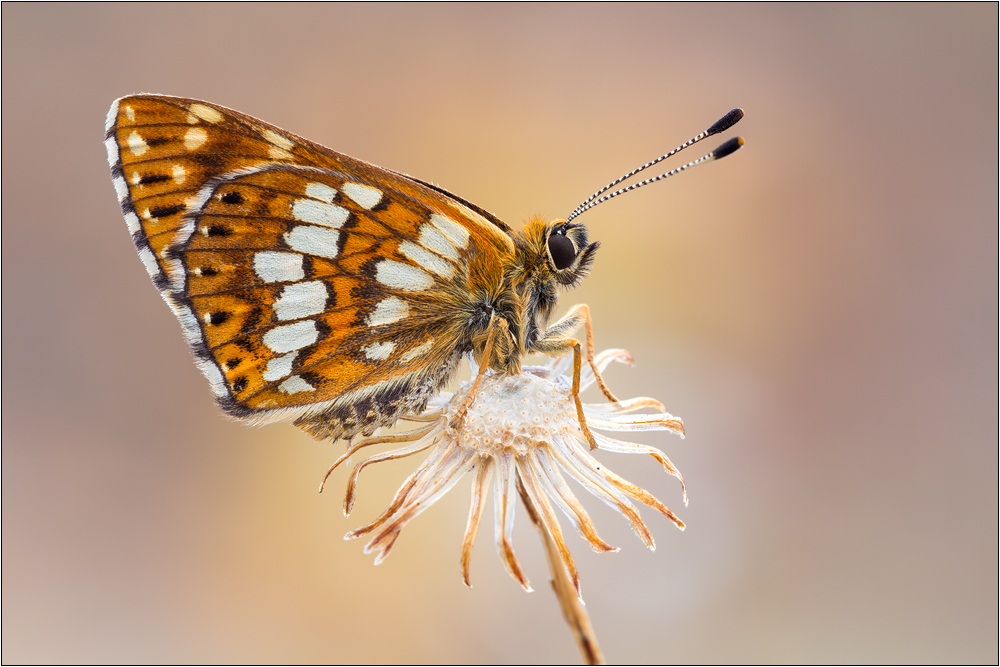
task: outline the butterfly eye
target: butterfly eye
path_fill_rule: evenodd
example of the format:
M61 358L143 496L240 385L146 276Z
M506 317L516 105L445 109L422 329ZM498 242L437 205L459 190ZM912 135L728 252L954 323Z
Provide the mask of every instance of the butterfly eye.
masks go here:
M549 237L547 243L550 255L553 263L556 269L561 271L571 266L576 257L577 251L572 241L566 237L564 232L561 229L552 233Z

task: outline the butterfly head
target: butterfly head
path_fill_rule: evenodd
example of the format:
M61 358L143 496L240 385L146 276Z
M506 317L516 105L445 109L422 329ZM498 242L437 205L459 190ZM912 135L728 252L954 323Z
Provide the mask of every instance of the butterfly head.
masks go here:
M595 251L600 247L598 242L589 242L586 227L579 223L567 223L561 219L546 225L545 249L548 268L554 281L565 287L574 287L589 274Z
M524 315L525 341L529 351L549 320L557 303L558 289L575 287L589 272L600 243L589 241L586 227L578 222L567 223L563 220L545 221L538 217L530 219L517 240L519 259L514 280L524 304Z

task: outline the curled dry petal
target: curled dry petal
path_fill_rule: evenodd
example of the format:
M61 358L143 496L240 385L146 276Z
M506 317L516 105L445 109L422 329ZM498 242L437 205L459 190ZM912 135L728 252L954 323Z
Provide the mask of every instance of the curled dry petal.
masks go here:
M666 410L662 403L654 399L645 397L636 398L623 400L616 403L596 404L589 404L585 406L585 411L588 415L613 414L622 414L637 411L643 409L653 409L659 412L665 412Z
M555 501L574 524L582 536L587 539L594 551L599 552L618 551L619 549L603 541L598 535L592 521L569 487L560 473L557 466L552 465L550 451L539 451L537 456L531 457L532 464L536 465L541 474L538 475L549 496Z
M485 498L491 482L495 465L494 460L489 457L485 457L476 468L476 474L473 480L472 489L472 498L467 526L463 540L461 556L461 565L463 580L466 586L471 588L469 573L473 543L475 539L485 506Z
M566 545L556 516L550 503L528 460L528 455L516 457L517 470L525 488L539 514L541 524L556 546L561 560L572 582L578 597L580 597L580 587L578 573L569 550Z
M575 478L586 488L622 514L629 520L638 536L652 551L656 548L651 532L642 520L637 510L606 478L607 469L602 472L596 461L588 454L577 446L558 446L552 449L561 466L571 473L576 472ZM561 438L555 441L561 444Z
M324 477L318 491L322 492L329 477L336 468L349 459L354 454L362 448L379 444L410 441L416 439L433 430L438 425L432 424L426 427L405 433L386 436L373 437L361 440L353 444L349 444L347 450L330 467Z
M499 556L509 574L527 591L533 591L513 551L512 542L512 534L514 514L514 495L515 479L513 465L514 455L510 452L502 452L496 456L498 473L497 484L497 491L494 496L495 502L495 541Z
M436 430L432 430L427 436L408 446L369 457L356 465L350 476L344 502L344 516L349 516L353 507L357 481L361 471L368 465L388 460L393 460L406 457L424 450L436 443L434 437L444 426L437 426Z
M465 451L463 452L451 452L451 456L440 462L431 483L421 485L411 493L407 503L400 509L395 517L365 546L364 553L377 553L375 564L381 563L388 554L403 527L454 486L467 470L464 466L475 453Z
M668 473L676 477L680 481L685 507L688 503L688 500L685 483L682 475L665 454L661 450L640 444L621 441L601 434L595 434L599 449L619 453L646 453L661 463Z
M598 429L626 432L637 432L669 429L680 435L684 434L682 421L667 413L650 415L642 414L641 415L613 414L595 415L588 418L588 424Z

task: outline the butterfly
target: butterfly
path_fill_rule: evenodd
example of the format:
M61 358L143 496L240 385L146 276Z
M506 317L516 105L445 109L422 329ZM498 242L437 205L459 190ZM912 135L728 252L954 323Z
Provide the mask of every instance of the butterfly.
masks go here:
M257 425L287 419L316 438L349 439L419 413L455 374L464 355L472 354L482 373L519 374L525 354L574 355L574 396L583 430L593 444L579 400L580 367L587 360L608 400L617 401L596 370L590 309L581 304L551 325L559 289L575 286L588 274L598 247L575 216L611 197L736 150L743 139L731 140L709 155L663 175L600 197L608 188L700 139L727 129L743 115L737 108L692 140L597 192L565 220L531 219L518 231L483 209L435 185L346 156L244 114L204 101L156 95L133 95L114 101L106 119L105 142L114 188L140 260L176 317L218 404L230 415ZM586 347L570 336L585 326Z

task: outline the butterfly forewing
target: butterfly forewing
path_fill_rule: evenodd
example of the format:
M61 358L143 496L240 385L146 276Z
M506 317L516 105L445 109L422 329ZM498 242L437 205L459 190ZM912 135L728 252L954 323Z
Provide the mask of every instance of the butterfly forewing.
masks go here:
M462 349L456 347L454 327L473 302L476 261L496 262L514 252L504 224L425 184L342 155L231 110L193 100L138 95L117 101L108 116L106 144L116 192L142 261L179 319L219 402L233 415L259 422L298 416L304 428L317 435L346 436L387 424L422 405L453 372Z

